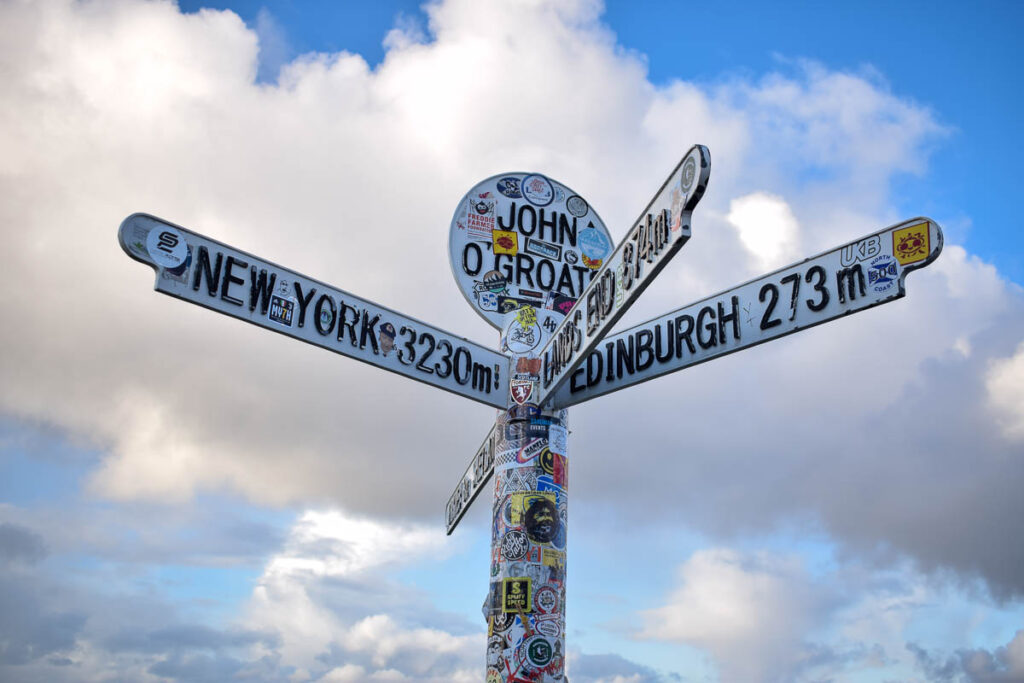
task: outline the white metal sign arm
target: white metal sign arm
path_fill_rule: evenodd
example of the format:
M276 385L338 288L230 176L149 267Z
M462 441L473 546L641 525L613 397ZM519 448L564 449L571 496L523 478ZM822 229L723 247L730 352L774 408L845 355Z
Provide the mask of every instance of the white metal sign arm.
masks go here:
M556 407L568 407L657 377L903 297L907 273L931 264L939 255L943 241L941 229L932 219L916 217L676 310L612 336L588 355L551 400Z
M505 408L509 389L508 357L433 326L150 215L138 213L125 218L119 229L119 241L126 254L156 270L155 290L466 397L497 408Z

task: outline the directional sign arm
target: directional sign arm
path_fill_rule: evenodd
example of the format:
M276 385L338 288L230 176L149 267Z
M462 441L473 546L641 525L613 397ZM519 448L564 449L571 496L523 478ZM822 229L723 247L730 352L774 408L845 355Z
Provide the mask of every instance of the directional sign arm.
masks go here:
M911 219L676 310L605 339L573 373L551 402L561 409L648 380L904 297L906 274L930 264L938 257L944 241L940 226L928 218Z
M497 425L492 425L491 429L478 449L447 503L445 514L447 536L450 535L493 474L494 468L494 458L496 447L496 433Z
M119 242L129 257L155 268L157 291L466 397L497 408L504 408L508 395L507 356L437 328L153 216L139 213L127 217L119 228Z
M710 154L706 147L696 144L685 155L590 283L540 354L545 360L539 402L544 403L559 390L579 364L595 347L674 255L689 239L691 232L690 222L692 211L705 192L710 172Z

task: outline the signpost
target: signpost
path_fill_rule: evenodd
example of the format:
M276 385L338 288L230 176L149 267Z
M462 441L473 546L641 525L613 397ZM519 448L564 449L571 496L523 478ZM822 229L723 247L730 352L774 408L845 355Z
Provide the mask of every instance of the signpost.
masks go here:
M543 378L538 403L542 404L559 389L581 360L587 356L681 247L687 242L691 234L690 218L692 210L705 192L710 172L710 156L706 147L697 144L684 156L611 256L581 296L540 354L543 359Z
M125 253L157 270L155 290L262 327L466 397L494 407L504 407L508 393L507 356L437 328L153 216L139 213L127 217L120 226L119 240Z
M449 247L453 272L467 302L501 333L500 353L152 216L134 213L119 229L120 245L131 257L155 268L156 290L498 408L498 417L448 500L444 518L450 535L485 485L493 479L490 585L482 610L488 625L486 683L565 681L565 580L568 504L568 406L903 297L906 275L935 261L944 242L940 227L927 217L910 220L686 306L605 339L611 328L691 235L691 212L705 192L710 172L709 150L699 145L689 150L614 251L606 228L588 202L566 186L537 173L505 173L480 182L460 201L451 225Z

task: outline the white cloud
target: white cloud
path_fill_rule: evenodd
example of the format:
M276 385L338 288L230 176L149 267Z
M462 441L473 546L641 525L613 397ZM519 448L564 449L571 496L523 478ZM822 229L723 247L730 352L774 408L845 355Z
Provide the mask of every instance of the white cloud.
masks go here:
M799 226L788 204L780 197L765 193L757 192L731 199L726 219L737 229L741 241L761 271L771 271L799 259Z
M990 405L997 414L1005 436L1015 440L1024 440L1024 343L1022 343L1011 357L992 360L986 376L986 385Z
M710 189L694 217L694 237L629 316L656 315L755 275L762 264L743 258L758 232L748 220L737 234L729 212L756 197L779 218L768 247L782 259L835 246L897 220L889 193L893 176L927 169L926 145L944 132L928 110L895 94L873 74L835 72L810 64L755 80L741 78L702 86L680 80L660 89L647 80L643 57L619 49L593 3L446 3L430 6L426 39L407 26L374 70L358 54L307 55L283 66L278 85L257 84L260 38L229 11L182 15L172 3L66 2L0 4L0 93L0 183L4 279L0 289L4 359L0 372L0 409L10 416L47 422L98 445L107 456L93 475L94 493L111 498L180 501L210 490L230 490L262 504L336 504L365 515L439 517L445 498L493 419L493 411L150 292L151 273L119 252L114 232L126 214L143 209L489 345L496 338L461 301L450 278L444 245L454 202L477 180L505 169L537 169L566 182L588 198L619 237L690 143L706 142L714 158ZM1019 470L987 436L998 424L975 409L990 359L1006 359L1019 342L1020 297L994 269L949 243L938 263L908 278L908 299L615 396L574 411L574 451L594 455L575 472L588 495L607 498L625 520L661 509L711 534L771 526L793 514L814 516L851 548L893 547L934 566L983 575L1011 592L1024 589L1008 526L1019 508ZM357 546L309 571L354 571L368 561ZM632 430L607 431L612 421L647 425L647 448L637 450ZM634 468L624 473L616 454L633 452ZM288 581L272 590L303 592ZM329 619L310 605L310 620Z

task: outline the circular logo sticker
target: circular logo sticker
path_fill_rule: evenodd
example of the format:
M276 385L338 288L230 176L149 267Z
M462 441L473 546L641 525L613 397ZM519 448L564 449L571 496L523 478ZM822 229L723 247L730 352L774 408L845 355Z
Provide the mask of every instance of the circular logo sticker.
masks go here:
M569 213L577 217L583 217L587 212L589 208L587 202L581 197L577 195L573 195L566 200L566 208Z
M170 269L176 268L184 263L188 254L187 244L182 234L176 229L169 227L153 228L147 235L146 247L149 255L159 266Z
M492 667L487 669L485 681L487 683L503 683L503 676L498 669Z
M501 544L502 555L506 560L513 561L519 560L526 556L530 545L526 534L520 530L515 529L507 532L502 539Z
M538 632L550 638L557 638L561 633L561 627L557 618L545 619L537 620L535 627Z
M494 631L499 633L507 631L514 623L516 615L510 612L500 612L492 616L492 626Z
M610 248L610 239L600 231L592 227L588 227L579 232L579 244L584 256L593 261L598 261L602 259L607 255Z
M528 661L534 666L540 668L544 667L551 662L553 654L553 649L551 643L544 636L534 636L526 641L526 656Z
M696 159L691 156L685 162L682 170L681 181L681 188L684 192L688 192L692 186L696 175Z
M871 260L868 270L868 284L870 289L876 293L884 293L894 288L898 284L900 270L898 261L890 255L881 255Z
M535 591L534 600L534 606L538 612L546 614L553 612L558 607L558 594L555 588L546 584Z
M525 177L521 184L520 190L525 198L533 205L541 207L549 205L555 198L555 190L550 181L540 174L532 174Z

